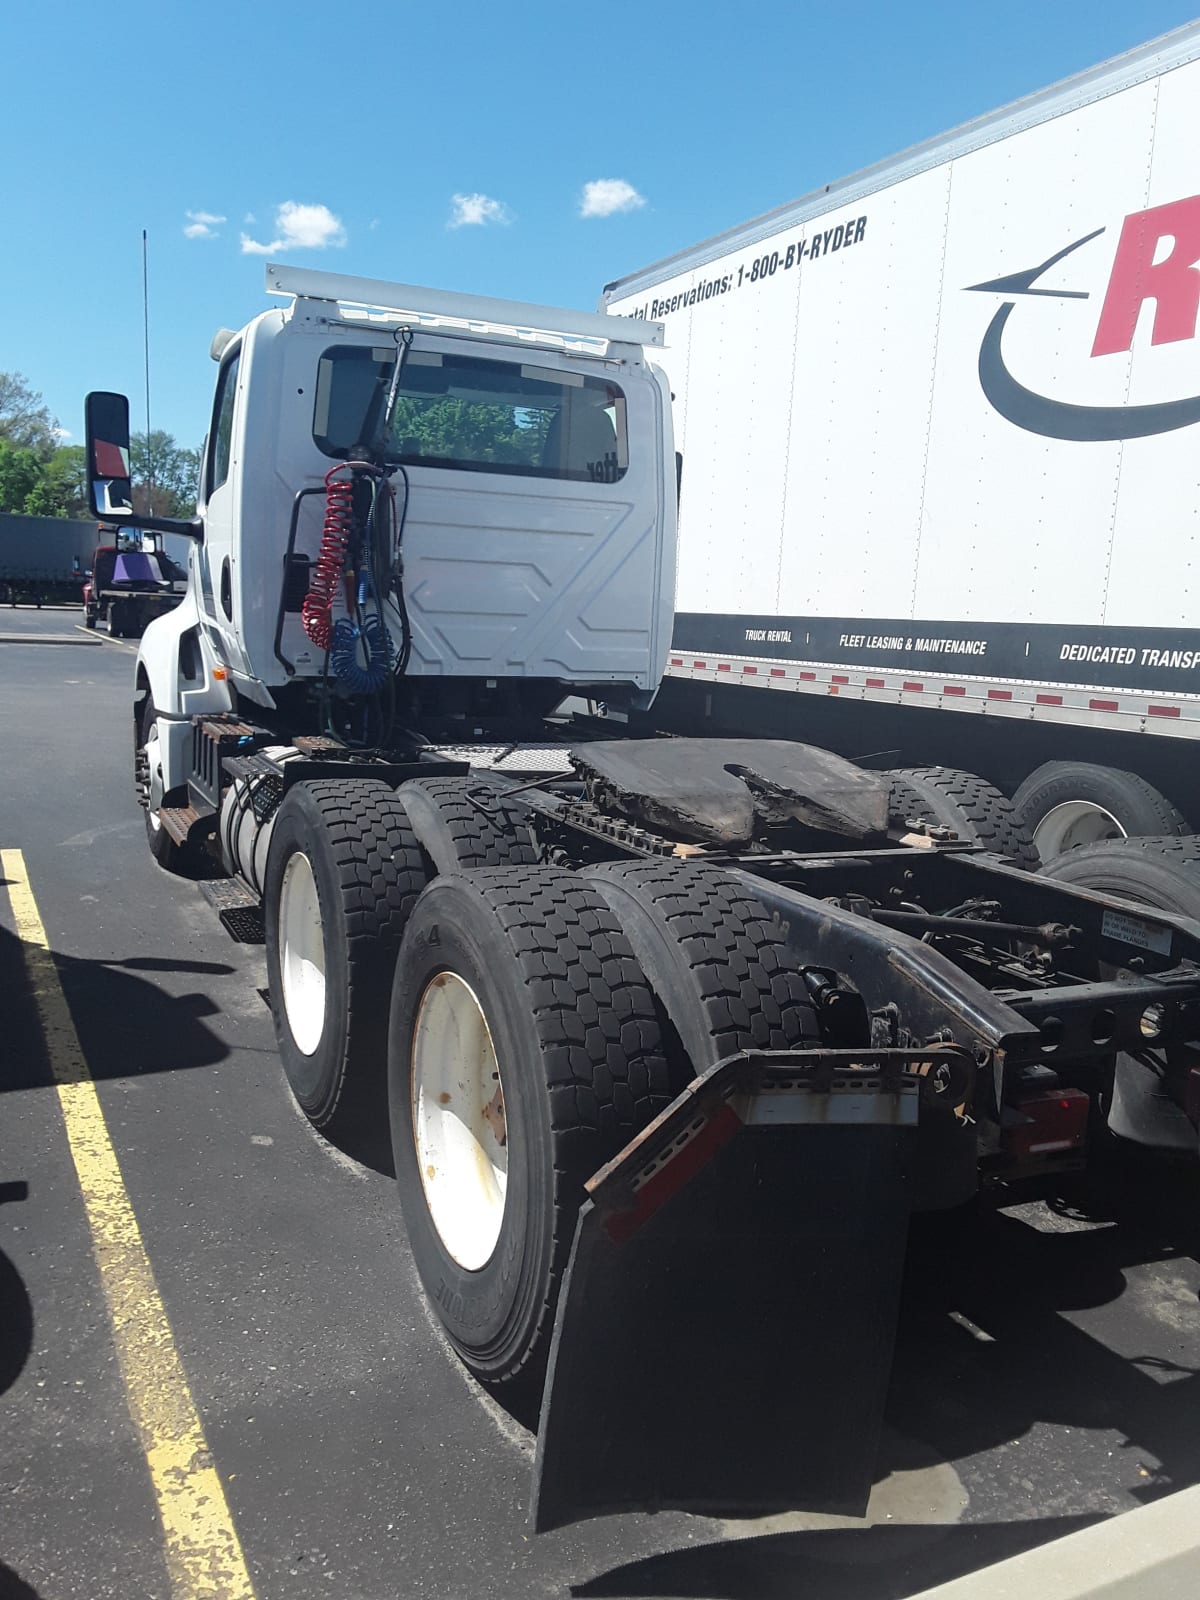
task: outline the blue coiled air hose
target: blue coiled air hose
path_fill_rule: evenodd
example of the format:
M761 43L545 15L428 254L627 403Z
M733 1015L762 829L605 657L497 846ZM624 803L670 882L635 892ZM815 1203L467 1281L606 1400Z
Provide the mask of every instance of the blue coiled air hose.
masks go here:
M359 584L358 607L361 624L348 617L340 618L333 628L329 660L333 675L355 695L377 694L384 686L392 669L392 642L385 622L378 609L365 615L363 610L369 593L374 594L369 578L364 571Z

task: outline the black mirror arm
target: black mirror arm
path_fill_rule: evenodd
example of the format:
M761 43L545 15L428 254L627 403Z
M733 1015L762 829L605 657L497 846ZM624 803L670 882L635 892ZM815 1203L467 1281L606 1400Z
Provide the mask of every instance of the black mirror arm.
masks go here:
M136 514L122 520L122 525L153 532L176 535L203 542L204 530L203 519L198 515L189 519L140 515ZM108 513L105 520L116 521L116 518Z

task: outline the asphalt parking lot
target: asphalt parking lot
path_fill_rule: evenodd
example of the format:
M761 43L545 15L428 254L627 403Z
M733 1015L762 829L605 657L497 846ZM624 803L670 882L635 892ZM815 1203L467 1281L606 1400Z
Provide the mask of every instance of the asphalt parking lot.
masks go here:
M129 707L134 647L78 630L78 612L1 609L0 636L0 1180L0 1595L89 1600L252 1594L259 1597L542 1596L839 1597L890 1600L1200 1480L1200 1183L1195 1172L1139 1163L1102 1186L981 1216L925 1219L914 1230L879 1483L865 1524L798 1514L742 1524L672 1515L605 1518L535 1538L525 1522L532 1439L461 1371L425 1312L382 1150L340 1152L317 1137L291 1105L275 1055L260 950L233 944L194 887L153 865L133 796ZM181 1561L153 1450L182 1393L216 1540L210 1573ZM61 1092L74 1041L96 1102Z

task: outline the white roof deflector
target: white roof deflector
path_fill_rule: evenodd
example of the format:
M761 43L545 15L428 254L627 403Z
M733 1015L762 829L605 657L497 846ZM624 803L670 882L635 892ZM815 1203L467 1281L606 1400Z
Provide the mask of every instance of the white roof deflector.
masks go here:
M400 316L445 317L524 333L662 347L665 333L660 323L439 290L269 263L266 268L266 292L383 311Z

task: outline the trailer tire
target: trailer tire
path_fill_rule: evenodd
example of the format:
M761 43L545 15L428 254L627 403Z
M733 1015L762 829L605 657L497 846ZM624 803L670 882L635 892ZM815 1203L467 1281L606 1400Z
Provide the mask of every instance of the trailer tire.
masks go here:
M1193 836L1139 837L1078 847L1054 859L1042 869L1043 875L1140 905L1200 921L1200 838ZM1120 1140L1160 1149L1197 1152L1197 1130L1182 1108L1182 1090L1170 1094L1163 1079L1123 1053L1117 1055L1111 1099L1106 1109L1108 1127ZM1166 1071L1177 1080L1195 1061L1195 1052L1188 1048L1183 1059L1173 1062L1173 1046L1167 1045L1165 1055Z
M1192 831L1186 818L1165 796L1135 773L1092 763L1050 761L1040 766L1020 783L1012 800L1019 817L1033 837L1041 860L1046 863L1070 850L1095 843L1135 836L1186 835Z
M1035 870L1039 862L1031 835L1018 816L1012 803L999 789L974 773L940 766L894 770L883 775L889 779L889 818L895 826L916 820L950 828L958 837L1004 857L1025 870Z
M504 798L502 789L469 776L410 780L402 785L399 792L421 845L437 873L443 874L483 868L534 864L537 858L527 835L522 833L520 810Z
M628 936L670 1025L664 1031L679 1086L722 1059L746 1049L786 1050L815 1044L820 1038L814 1007L802 974L788 954L783 934L743 880L700 862L610 862L579 874L601 893Z
M335 1141L369 1134L386 1114L386 1031L392 974L404 927L428 874L403 807L394 789L380 780L319 780L297 784L287 792L275 816L267 858L263 902L269 994L279 1052L293 1096L310 1121Z
M399 1192L415 1263L434 1310L466 1365L481 1378L498 1382L539 1383L548 1351L558 1293L586 1181L672 1100L672 1086L650 991L628 941L597 890L566 870L522 867L439 877L420 896L409 922L396 967L389 1027L389 1092L394 1159ZM485 1104L482 1096L493 1081L499 1086Z

